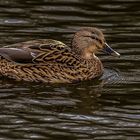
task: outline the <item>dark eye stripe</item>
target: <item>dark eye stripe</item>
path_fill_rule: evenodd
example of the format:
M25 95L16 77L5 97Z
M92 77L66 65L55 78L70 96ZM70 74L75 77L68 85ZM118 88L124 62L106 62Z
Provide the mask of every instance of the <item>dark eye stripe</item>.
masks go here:
M102 44L102 41L96 37L94 36L86 36L84 37L89 37L96 40L97 41L101 44Z
M101 44L102 44L102 41L94 36L91 36L91 38L96 40L97 41Z

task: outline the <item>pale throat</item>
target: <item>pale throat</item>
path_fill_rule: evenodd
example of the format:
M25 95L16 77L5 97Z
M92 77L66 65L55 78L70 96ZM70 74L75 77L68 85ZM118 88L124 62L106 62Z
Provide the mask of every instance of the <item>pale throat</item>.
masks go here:
M96 47L92 45L92 46L87 47L84 49L83 49L82 53L82 57L85 59L90 59L97 58L95 59L99 58L94 54L97 52Z

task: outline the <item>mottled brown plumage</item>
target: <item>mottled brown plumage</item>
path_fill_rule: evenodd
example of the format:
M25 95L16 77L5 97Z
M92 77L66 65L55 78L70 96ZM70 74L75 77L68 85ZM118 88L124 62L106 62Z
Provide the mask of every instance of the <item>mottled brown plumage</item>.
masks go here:
M103 33L99 29L95 28L87 27L89 28L83 28L75 34L72 42L72 46L70 47L59 41L48 39L42 39L24 42L6 46L0 49L0 74L3 76L14 79L19 81L24 80L24 81L54 83L68 83L77 82L85 80L89 80L102 75L103 67L101 62L95 55L95 53L105 48L106 45Z

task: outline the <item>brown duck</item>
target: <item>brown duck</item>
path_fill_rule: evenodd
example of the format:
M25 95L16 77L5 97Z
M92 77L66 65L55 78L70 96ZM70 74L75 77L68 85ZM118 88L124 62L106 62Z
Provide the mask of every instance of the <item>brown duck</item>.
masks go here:
M42 82L51 83L68 83L77 82L85 80L89 80L101 76L103 72L103 66L99 58L95 54L99 51L103 51L109 54L114 54L118 56L120 54L110 48L106 42L103 34L100 29L90 27L82 28L82 29L75 33L72 43L71 47L69 47L62 42L50 39L42 39L24 42L6 46L0 48L0 75L20 81Z

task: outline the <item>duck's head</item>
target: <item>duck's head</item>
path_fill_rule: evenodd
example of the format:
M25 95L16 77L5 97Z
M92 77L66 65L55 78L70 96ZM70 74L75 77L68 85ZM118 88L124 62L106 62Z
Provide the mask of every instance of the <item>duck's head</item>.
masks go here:
M73 49L77 50L77 52L81 52L80 53L84 58L89 59L93 57L97 52L102 51L105 53L110 54L108 55L120 56L120 54L115 51L109 46L105 40L104 36L101 30L96 28L90 27L87 27L83 28L77 32L75 34L73 39L72 44Z

